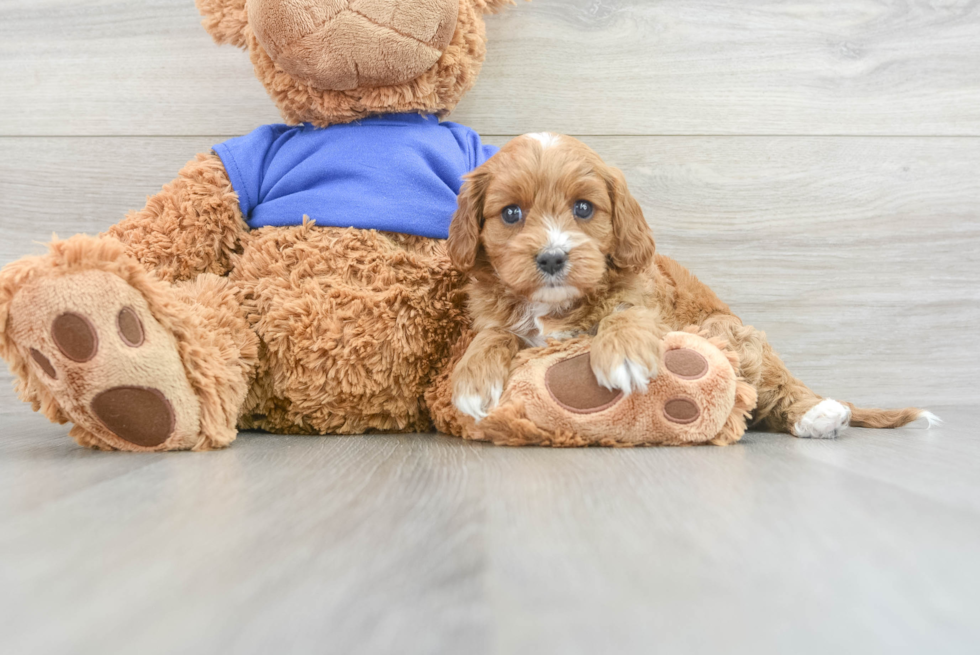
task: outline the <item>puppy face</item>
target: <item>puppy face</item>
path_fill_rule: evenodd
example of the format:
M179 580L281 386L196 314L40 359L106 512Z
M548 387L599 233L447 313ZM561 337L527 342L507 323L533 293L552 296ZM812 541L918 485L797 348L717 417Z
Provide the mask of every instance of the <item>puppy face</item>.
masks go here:
M652 263L655 243L637 202L629 194L622 172L605 165L596 153L572 137L536 133L512 140L494 157L468 177L459 199L459 208L451 224L448 246L453 263L461 270L490 266L503 286L529 301L557 305L576 300L601 285L611 272L636 272Z

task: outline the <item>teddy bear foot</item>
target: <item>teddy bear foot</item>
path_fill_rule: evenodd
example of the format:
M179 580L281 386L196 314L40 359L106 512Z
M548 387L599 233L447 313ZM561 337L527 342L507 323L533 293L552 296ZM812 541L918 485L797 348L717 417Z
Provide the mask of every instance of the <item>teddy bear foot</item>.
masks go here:
M168 450L192 447L198 434L201 414L200 404L185 373L174 336L152 316L143 295L115 274L97 270L86 270L74 274L45 276L35 279L16 292L10 305L9 337L35 375L72 422L86 434L90 446L120 450Z
M745 421L756 401L754 389L736 375L738 357L720 342L711 341L689 332L675 332L667 335L662 342L660 373L651 382L647 392L627 396L600 386L592 371L587 341L556 345L531 358L514 371L499 405L484 421L472 427L471 436L511 445L587 446L691 445L705 443L724 445L737 441L745 431Z

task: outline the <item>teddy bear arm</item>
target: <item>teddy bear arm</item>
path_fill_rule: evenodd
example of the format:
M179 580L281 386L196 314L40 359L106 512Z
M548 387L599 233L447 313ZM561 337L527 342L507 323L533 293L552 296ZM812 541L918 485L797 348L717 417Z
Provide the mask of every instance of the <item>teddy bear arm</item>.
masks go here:
M132 212L122 221L108 230L107 235L116 238L125 245L128 253L161 278L171 282L191 280L203 273L225 274L231 269L230 257L240 249L240 238L248 229L240 210L238 199L220 157L212 153L199 155L182 169L176 179L150 198L142 210Z

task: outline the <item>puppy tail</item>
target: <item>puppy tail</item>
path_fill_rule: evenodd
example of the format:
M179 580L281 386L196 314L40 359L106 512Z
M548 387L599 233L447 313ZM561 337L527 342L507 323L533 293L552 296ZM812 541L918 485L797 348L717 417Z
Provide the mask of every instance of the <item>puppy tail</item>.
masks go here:
M926 427L927 429L937 426L942 423L941 419L931 412L916 408L907 408L895 410L890 410L870 408L858 408L849 403L843 403L850 407L852 411L851 419L849 424L854 427L875 428L898 428L919 420L927 421Z

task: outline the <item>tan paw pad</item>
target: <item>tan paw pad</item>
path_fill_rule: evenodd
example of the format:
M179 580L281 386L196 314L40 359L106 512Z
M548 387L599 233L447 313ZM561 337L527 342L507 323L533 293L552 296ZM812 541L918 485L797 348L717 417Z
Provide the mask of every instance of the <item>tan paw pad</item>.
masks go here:
M552 397L562 407L571 412L585 414L600 412L610 407L623 397L622 391L613 391L599 385L592 369L589 352L556 363L549 368L545 377L545 384Z
M155 318L143 296L120 277L97 270L88 270L73 274L40 278L18 291L10 307L10 334L37 377L71 420L110 447L126 450L143 450L194 446L198 438L201 405L189 382L173 334Z
M50 360L35 348L31 348L30 351L31 357L44 373L49 377L53 379L57 379L57 372Z
M699 418L701 411L695 402L686 398L675 398L668 401L664 404L664 414L667 419L673 423L682 424L689 424L694 422Z
M64 356L74 362L81 363L89 361L95 357L98 351L98 336L95 328L88 319L76 313L66 312L55 318L51 330L52 337L55 344Z
M697 351L687 348L678 348L667 351L663 358L664 367L677 377L687 380L696 380L705 376L710 368L707 359Z
M100 393L94 398L91 405L93 413L117 436L138 446L153 447L163 444L172 434L177 421L171 404L162 393L155 389L134 387L116 387Z
M130 307L125 307L117 314L117 322L118 332L120 337L126 345L136 348L140 347L144 342L144 332L142 324L136 312Z

